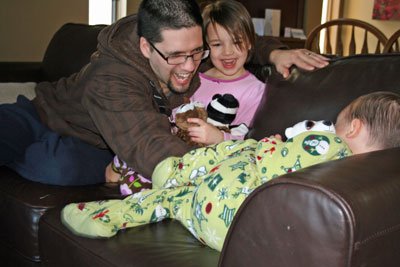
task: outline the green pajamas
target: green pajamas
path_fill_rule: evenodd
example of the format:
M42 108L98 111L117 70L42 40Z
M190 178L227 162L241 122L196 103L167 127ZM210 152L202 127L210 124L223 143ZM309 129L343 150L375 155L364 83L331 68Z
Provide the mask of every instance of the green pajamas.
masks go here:
M284 143L273 138L264 138L258 142L251 139L238 141L233 140L223 142L217 145L201 148L191 151L180 158L176 157L168 158L157 165L152 177L153 183L153 189L131 195L122 200L112 200L96 202L78 203L67 205L62 212L63 223L76 234L89 237L112 237L118 230L159 221L168 218L179 220L198 240L217 250L221 250L228 229L238 209L248 195L257 187L275 177L315 164L329 160L342 158L351 154L346 144L334 134L318 132L305 132Z

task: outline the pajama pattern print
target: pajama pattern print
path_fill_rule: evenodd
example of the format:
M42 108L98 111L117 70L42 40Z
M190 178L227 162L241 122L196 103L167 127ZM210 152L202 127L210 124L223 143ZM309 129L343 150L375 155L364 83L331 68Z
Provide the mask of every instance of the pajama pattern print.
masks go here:
M235 215L240 206L249 194L262 184L283 174L292 172L305 167L330 160L339 159L352 154L343 141L334 134L321 132L306 132L284 142L274 138L265 138L259 141L250 139L225 141L217 145L196 149L189 152L182 157L170 157L158 164L153 174L153 189L140 192L129 196L122 200L110 200L69 204L62 210L62 221L70 230L79 235L89 237L110 237L116 234L119 230L127 228L160 221L167 218L179 220L199 241L217 250L221 250L228 230Z

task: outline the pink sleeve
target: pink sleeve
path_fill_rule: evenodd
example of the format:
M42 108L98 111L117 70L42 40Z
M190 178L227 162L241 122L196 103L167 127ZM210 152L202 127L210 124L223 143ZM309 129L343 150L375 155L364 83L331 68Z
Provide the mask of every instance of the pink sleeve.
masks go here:
M227 140L244 140L245 135L233 135L229 133L225 132L223 132L224 134L224 138L225 142Z

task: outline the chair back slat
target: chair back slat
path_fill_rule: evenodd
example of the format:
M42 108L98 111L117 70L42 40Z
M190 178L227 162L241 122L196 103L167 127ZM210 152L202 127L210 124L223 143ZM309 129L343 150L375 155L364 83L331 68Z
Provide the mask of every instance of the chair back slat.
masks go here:
M364 33L364 39L361 51L362 54L367 54L369 53L368 44L368 37L367 30L365 30ZM379 45L379 42L378 43Z
M334 53L338 56L343 56L343 42L342 27L338 26L336 28L336 53Z
M351 28L351 36L349 46L349 55L354 55L356 52L355 34L355 28L353 25Z
M332 54L332 45L329 49L329 44L333 42L336 43L336 50L334 54L339 56L352 55L356 54L381 53L382 49L388 41L387 37L376 27L366 22L355 19L346 19L342 18L329 21L314 28L309 34L306 40L305 47L307 49L324 54ZM327 34L325 38L327 41L330 37L330 42L326 41L324 47L320 47L321 51L316 51L313 44L316 37L319 39L319 31L326 30ZM337 27L337 34L331 36L329 29L333 27ZM349 31L341 30L346 26L350 26ZM374 47L375 41L377 42L377 47ZM336 40L332 39L336 37ZM370 48L375 50L369 50Z
M379 41L376 45L375 52L375 54L380 54L381 52L381 47L379 43Z

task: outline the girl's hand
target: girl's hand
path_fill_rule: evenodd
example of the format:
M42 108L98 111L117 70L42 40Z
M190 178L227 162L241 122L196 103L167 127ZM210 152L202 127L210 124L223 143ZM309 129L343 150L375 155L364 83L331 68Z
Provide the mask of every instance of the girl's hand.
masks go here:
M224 141L224 136L223 132L214 126L198 118L189 118L188 121L190 123L196 124L199 126L195 126L189 127L188 131L192 141L199 143L205 144L207 145L220 143L220 142Z
M115 183L119 181L121 174L114 172L111 165L113 163L109 163L106 168L105 173L106 182L109 183Z

